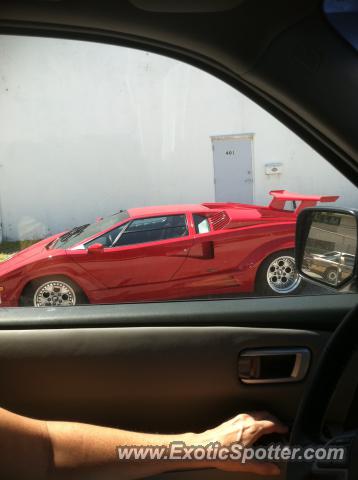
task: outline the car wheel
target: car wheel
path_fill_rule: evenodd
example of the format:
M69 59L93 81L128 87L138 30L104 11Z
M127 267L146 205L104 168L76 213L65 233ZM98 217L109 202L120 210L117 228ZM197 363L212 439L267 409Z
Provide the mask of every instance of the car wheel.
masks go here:
M271 255L262 263L257 276L256 287L257 294L266 295L282 295L296 293L302 288L302 280L298 273L295 265L294 252L293 250L283 250Z
M327 269L324 274L325 280L329 283L333 285L337 285L338 277L338 272L336 268L332 267Z
M23 293L20 303L25 306L45 307L56 306L73 306L86 303L86 297L78 286L67 278L55 277L53 278L40 279L30 283Z

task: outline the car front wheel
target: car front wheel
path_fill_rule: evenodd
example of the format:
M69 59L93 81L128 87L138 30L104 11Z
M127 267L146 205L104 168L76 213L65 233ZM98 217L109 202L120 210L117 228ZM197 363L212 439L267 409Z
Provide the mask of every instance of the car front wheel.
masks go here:
M295 265L294 252L293 250L283 250L269 256L262 264L257 275L256 288L257 293L264 295L282 295L296 293L302 288L302 282Z

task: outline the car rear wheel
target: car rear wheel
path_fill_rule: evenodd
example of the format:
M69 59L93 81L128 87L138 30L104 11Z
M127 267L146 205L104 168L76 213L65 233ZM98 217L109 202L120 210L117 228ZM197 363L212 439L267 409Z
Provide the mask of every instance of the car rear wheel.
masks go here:
M293 250L284 250L269 256L262 264L257 275L256 290L260 295L282 295L296 293L302 288L302 282L295 265L294 253Z
M73 282L66 278L56 277L52 278L41 279L30 283L24 292L21 300L21 304L27 306L43 307L58 306L75 306L75 305L87 303L85 296L79 287Z

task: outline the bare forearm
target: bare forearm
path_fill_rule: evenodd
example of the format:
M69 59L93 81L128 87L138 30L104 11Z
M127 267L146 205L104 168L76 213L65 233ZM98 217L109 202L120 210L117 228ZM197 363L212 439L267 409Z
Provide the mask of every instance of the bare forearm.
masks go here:
M0 450L1 454L0 471L0 478L5 478L8 480L14 480L26 478L29 480L46 480L48 473L49 463L52 453L45 422L40 421L21 416L0 408Z
M172 461L121 461L118 456L118 447L126 445L135 446L168 446L172 442L183 442L189 446L198 442L199 438L193 434L171 435L162 435L139 433L84 424L59 422L47 422L48 429L53 451L53 464L50 470L49 480L59 480L63 478L69 479L104 480L117 478L128 479L140 478L174 469L184 469L190 466L188 462L181 461L176 463Z
M160 446L168 445L174 441L180 441L190 445L197 440L194 434L172 435L161 435L138 433L86 424L67 422L48 422L32 419L14 414L6 410L0 409L0 449L1 453L0 472L0 478L14 479L43 480L82 480L107 480L120 478L124 480L144 477L173 469L186 468L186 462L160 461L138 461L132 460L120 461L117 448L125 445L138 446Z
M12 479L43 480L110 480L120 478L126 480L140 478L168 471L198 468L218 468L230 471L243 471L268 475L279 474L280 470L275 464L265 462L257 463L253 462L244 464L236 461L203 460L197 461L183 456L178 460L151 458L136 460L132 458L121 460L118 454L118 447L130 446L135 447L167 447L174 442L180 442L188 446L208 446L214 442L226 447L235 442L243 446L250 446L264 434L287 432L287 428L266 412L258 412L251 414L241 414L214 428L198 434L188 433L180 435L160 435L130 432L122 430L77 423L34 420L0 409L0 449L1 453L0 478Z

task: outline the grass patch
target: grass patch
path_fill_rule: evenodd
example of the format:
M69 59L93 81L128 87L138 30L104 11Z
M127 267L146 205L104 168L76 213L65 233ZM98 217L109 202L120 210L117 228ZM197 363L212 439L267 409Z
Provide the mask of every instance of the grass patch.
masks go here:
M39 241L40 240L22 240L20 241L6 242L0 243L0 262L5 260L15 253L28 247Z

